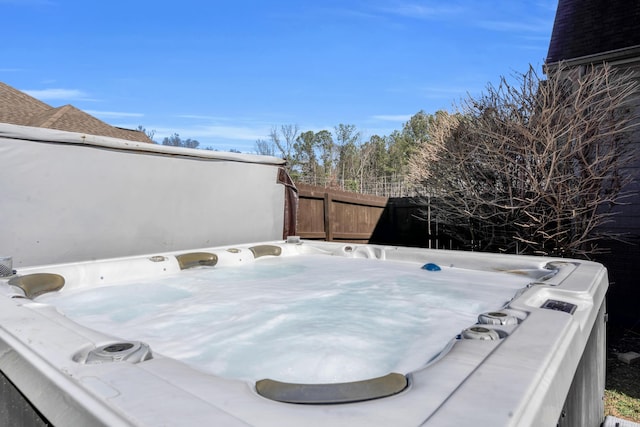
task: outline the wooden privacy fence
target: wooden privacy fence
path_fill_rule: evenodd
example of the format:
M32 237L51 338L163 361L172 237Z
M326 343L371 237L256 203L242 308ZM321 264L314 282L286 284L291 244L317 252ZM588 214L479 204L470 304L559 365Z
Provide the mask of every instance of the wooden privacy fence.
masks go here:
M429 207L426 201L415 198L391 198L353 193L304 184L296 184L298 191L299 201L297 221L297 234L304 239L399 245L408 246L455 249L457 245L448 237L440 235L437 222L432 219L429 223L426 219Z
M297 233L301 238L334 241L368 242L389 200L385 197L352 193L304 184L297 184L299 201L298 212Z

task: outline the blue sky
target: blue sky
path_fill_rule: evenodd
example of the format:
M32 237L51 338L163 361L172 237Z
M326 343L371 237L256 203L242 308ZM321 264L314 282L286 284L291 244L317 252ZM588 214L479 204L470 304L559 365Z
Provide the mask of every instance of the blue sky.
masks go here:
M0 0L0 80L53 106L71 104L115 126L134 128L140 125L155 132L156 141L175 132L215 149L253 152L256 139L266 139L274 126L294 124L302 131L331 130L340 123L355 125L365 140L372 135L388 135L421 109L430 114L440 109L449 110L467 94L476 95L500 77L526 71L530 63L540 70L548 49L557 0L449 0L445 1L391 0L284 0L174 1Z

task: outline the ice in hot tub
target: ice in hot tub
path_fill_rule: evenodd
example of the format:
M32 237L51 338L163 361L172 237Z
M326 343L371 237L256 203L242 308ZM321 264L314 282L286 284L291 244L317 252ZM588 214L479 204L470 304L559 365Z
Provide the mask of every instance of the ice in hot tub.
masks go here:
M300 255L292 257L265 257L240 267L205 267L187 270L171 276L105 286L79 288L40 296L37 301L54 305L68 317L85 326L125 339L147 342L154 352L180 360L203 371L224 377L250 381L266 378L297 383L326 383L355 381L384 375L390 372L406 373L419 368L436 355L463 329L475 323L479 313L499 309L531 280L525 277L497 272L469 270L446 266L439 271L426 271L418 263L345 258L329 256Z

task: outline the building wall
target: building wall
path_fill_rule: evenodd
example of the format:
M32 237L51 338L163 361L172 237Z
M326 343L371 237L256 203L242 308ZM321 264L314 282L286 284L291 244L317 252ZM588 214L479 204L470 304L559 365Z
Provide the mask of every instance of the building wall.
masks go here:
M616 214L613 218L611 223L604 226L609 230L623 235L625 242L612 241L603 243L603 246L610 248L610 253L598 256L597 261L601 262L609 269L609 277L611 284L608 295L608 309L610 322L617 330L630 328L640 330L640 313L637 307L637 303L640 299L640 284L637 279L640 275L640 56L632 60L616 61L609 62L620 71L634 70L639 86L631 106L635 119L635 128L630 134L630 142L635 145L636 158L629 171L634 180L624 189L632 194L626 201L626 203L615 208Z

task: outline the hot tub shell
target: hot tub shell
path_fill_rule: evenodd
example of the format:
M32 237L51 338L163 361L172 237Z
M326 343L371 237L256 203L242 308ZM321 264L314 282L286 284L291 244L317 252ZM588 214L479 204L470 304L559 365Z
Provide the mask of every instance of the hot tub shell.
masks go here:
M284 257L302 254L324 257L369 258L382 262L430 263L480 271L504 271L504 275L524 271L551 272L537 276L504 306L495 308L516 318L515 324L468 325L480 331L486 329L497 332L498 339L475 339L462 331L434 361L425 361L425 366L405 374L406 386L388 396L344 403L287 403L259 394L255 383L208 375L176 360L136 347L133 356L87 364L87 354L124 341L85 327L60 314L53 306L28 298L11 278L0 279L0 370L4 376L3 393L25 406L19 411L0 411L7 422L34 410L34 426L43 419L55 425L155 426L160 425L361 426L538 426L545 425L598 426L602 421L605 366L605 295L608 285L606 269L602 265L586 261L380 246L300 241L294 238L289 240L195 249L190 251L158 252L135 257L18 268L16 278L45 273L63 276L65 290L138 278L159 277L180 272L186 260L204 259L201 269L228 266L240 269L262 257ZM208 258L194 254L214 254L215 264Z

